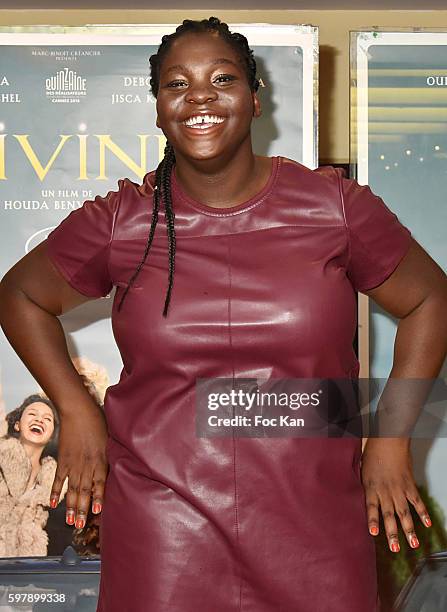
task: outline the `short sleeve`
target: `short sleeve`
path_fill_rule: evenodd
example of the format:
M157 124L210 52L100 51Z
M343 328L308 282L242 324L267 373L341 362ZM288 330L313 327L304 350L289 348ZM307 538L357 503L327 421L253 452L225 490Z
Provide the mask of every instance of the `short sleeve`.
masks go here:
M380 197L374 194L368 185L363 186L353 179L347 179L338 171L341 195L348 235L349 252L347 268L347 275L356 291L366 291L378 286L392 274L409 249L412 239L410 230L401 223L396 214L391 211Z
M118 211L124 181L120 180L118 191L111 191L104 197L98 195L92 200L86 200L81 207L71 212L48 236L46 240L46 251L49 259L70 285L79 292L88 297L104 297L111 291L113 284L109 270L109 256L116 216Z

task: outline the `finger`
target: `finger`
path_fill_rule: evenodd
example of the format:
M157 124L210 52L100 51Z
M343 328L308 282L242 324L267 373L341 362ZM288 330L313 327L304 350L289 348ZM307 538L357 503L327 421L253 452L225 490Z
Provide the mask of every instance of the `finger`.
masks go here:
M423 524L427 527L431 527L432 523L427 509L419 494L418 490L414 484L410 485L409 489L406 494L407 497L414 507Z
M82 529L85 525L90 504L90 501L92 490L93 466L89 463L84 465L80 479L79 488L76 511L76 520L75 527L78 529Z
M93 477L92 498L92 511L94 514L98 514L102 511L104 495L105 483L107 475L107 463L99 463L95 468Z
M78 472L70 472L68 479L68 487L66 497L66 522L70 525L74 525L75 523L76 512L78 495L79 488L80 476Z
M376 536L379 532L379 501L376 493L372 489L366 490L366 500L367 516L368 526L370 534Z
M50 494L50 508L56 508L59 502L60 497L64 482L67 475L66 470L63 470L62 466L58 464L56 470L54 479L52 487Z
M399 552L400 548L398 536L398 531L394 508L391 497L388 493L384 493L380 498L380 502L386 535L388 540L389 547L392 552Z
M414 524L412 518L409 506L408 507L407 499L402 495L394 501L395 508L403 529L409 543L412 548L416 548L420 545L414 528Z

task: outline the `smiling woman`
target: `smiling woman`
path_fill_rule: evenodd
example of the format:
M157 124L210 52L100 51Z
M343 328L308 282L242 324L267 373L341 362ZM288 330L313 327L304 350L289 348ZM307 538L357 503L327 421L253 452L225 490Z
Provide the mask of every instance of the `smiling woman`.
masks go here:
M198 22L185 20L173 35L165 35L157 53L150 57L152 93L157 100L157 127L162 129L167 139L164 159L157 169L156 176L152 221L144 256L122 295L118 308L120 309L130 287L137 276L148 254L158 219L159 193L165 202L169 244L169 284L163 313L166 317L172 289L175 255L174 216L171 199L171 171L176 161L176 173L187 192L200 201L206 201L209 206L225 204L233 206L248 199L259 191L270 175L270 159L253 155L251 140L251 121L262 113L256 93L259 87L254 56L245 37L237 33L230 33L228 26L215 18ZM200 187L204 173L212 177L213 192L205 184L205 191Z
M297 422L297 437L254 431L244 437L236 427L207 436L197 435L196 420L203 413L197 382L228 378L235 389L253 381L347 379L352 387L360 368L353 346L356 324L356 292L365 292L400 320L391 375L400 378L436 378L447 350L447 282L444 274L378 196L333 168L312 170L285 157L260 157L252 151L251 124L261 113L255 60L246 39L215 18L199 21L185 20L173 34L164 37L157 53L150 58L152 94L157 98L157 123L168 140L163 161L138 184L120 179L118 190L85 202L7 273L0 286L0 322L9 340L57 408L61 419L58 465L51 496L56 505L64 478L68 476L67 516L75 513L81 528L90 504L101 513L101 579L98 612L377 612L378 604L374 539L382 510L389 549L398 552L397 512L409 546L419 546L409 508L411 502L426 527L431 523L414 481L407 439L369 439L362 456L362 439L348 435L315 437ZM111 324L124 363L119 382L108 389L102 413L91 400L69 358L59 315L90 299L108 295L115 286ZM218 418L228 415L220 406L214 413Z
M177 156L188 163L188 172L184 172L189 178L191 160L202 161L201 167L223 152L231 158L235 153L239 159L247 161L247 151L251 149L250 129L252 118L259 115L260 105L255 90L258 86L257 81L253 80L255 89L251 90L247 77L247 69L240 53L223 38L217 35L204 35L193 30L173 41L166 53L159 69L159 83L154 85L154 94L157 98L157 126L161 127L175 151ZM208 124L205 130L191 132L187 123L207 115L215 115L221 120ZM201 138L198 140L190 140L193 135Z
M47 554L48 538L45 528L48 517L48 508L50 504L50 494L56 470L56 460L52 457L44 455L45 447L55 436L58 419L57 412L49 400L38 395L33 395L26 398L19 407L7 414L5 418L7 427L6 436L0 438L0 557L27 556L43 556Z

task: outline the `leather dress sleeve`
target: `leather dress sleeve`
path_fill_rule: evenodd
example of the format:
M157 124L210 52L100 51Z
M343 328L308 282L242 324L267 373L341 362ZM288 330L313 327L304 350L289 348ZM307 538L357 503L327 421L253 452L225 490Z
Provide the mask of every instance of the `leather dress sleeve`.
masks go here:
M355 180L345 178L339 170L340 191L348 237L348 247L349 251L347 267L347 275L356 291L362 292L377 287L387 279L394 271L409 249L412 239L411 232L388 207L380 197L374 193L368 185L361 185Z
M103 197L98 195L92 200L86 200L81 207L71 212L48 236L46 240L46 252L51 261L70 285L82 294L89 297L103 297L110 293L113 283L109 270L109 257L116 217L119 207L124 181L120 179L118 191L110 191Z

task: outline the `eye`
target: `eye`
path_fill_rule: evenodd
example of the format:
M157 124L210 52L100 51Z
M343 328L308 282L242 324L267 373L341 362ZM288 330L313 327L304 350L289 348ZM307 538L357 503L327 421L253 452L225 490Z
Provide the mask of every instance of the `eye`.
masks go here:
M234 81L237 78L232 75L226 74L220 74L222 75L218 75L214 80L214 82L223 83Z
M166 86L166 87L173 88L178 88L182 86L182 85L186 85L186 81L180 80L176 80L169 82Z

